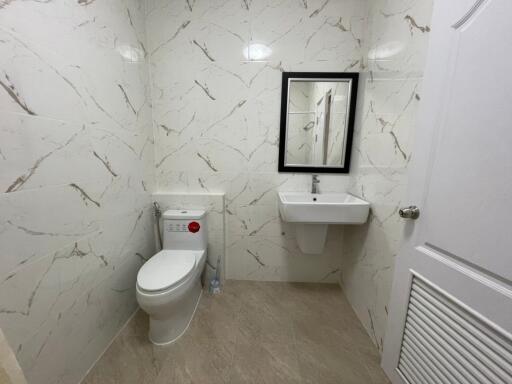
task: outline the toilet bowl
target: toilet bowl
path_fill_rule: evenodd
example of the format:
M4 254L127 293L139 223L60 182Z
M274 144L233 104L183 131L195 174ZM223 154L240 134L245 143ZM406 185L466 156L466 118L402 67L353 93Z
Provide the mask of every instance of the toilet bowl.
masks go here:
M193 317L202 293L201 276L206 260L207 231L204 211L166 211L163 216L164 226L164 249L156 254L142 266L137 275L136 294L137 300L140 306L149 316L149 340L156 345L164 345L176 341L187 329Z

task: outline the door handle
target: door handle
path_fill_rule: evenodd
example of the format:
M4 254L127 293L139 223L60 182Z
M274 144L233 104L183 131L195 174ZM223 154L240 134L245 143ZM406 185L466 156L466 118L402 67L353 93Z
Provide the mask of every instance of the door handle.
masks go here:
M420 211L418 207L416 206L408 206L410 207L406 207L399 209L399 215L401 218L414 220L418 219L420 215Z

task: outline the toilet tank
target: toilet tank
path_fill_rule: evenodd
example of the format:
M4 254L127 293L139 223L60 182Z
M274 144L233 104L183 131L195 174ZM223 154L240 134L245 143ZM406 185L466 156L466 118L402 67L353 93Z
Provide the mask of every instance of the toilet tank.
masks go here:
M191 250L207 250L208 236L206 214L205 210L166 210L163 215L163 249L176 250L176 249Z

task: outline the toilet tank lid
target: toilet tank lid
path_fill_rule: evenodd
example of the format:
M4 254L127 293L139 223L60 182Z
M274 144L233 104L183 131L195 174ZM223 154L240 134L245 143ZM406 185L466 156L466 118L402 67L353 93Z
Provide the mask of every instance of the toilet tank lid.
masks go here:
M204 210L188 210L182 209L184 210L168 210L164 212L163 217L164 219L185 220L196 219L200 219L204 217L206 213Z

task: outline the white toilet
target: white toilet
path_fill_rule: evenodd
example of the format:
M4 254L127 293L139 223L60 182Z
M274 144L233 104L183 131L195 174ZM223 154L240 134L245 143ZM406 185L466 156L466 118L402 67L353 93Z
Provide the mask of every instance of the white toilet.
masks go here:
M186 330L194 314L202 292L201 275L205 264L207 248L207 227L205 210L169 210L163 213L163 249L146 262L139 271L137 277L136 294L139 305L150 317L149 339L153 344L162 345L171 343L179 338Z

